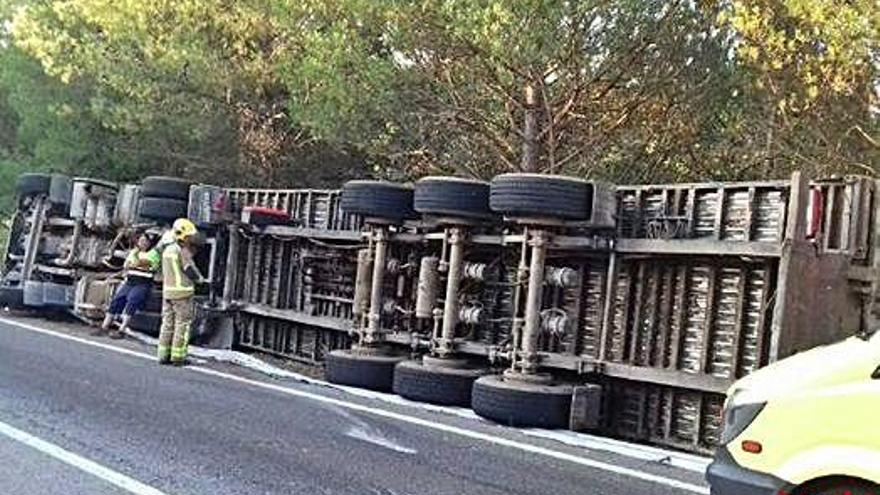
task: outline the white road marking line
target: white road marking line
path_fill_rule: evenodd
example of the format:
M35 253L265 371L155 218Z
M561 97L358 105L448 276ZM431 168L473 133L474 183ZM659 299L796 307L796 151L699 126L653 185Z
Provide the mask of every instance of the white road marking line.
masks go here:
M186 366L189 370L269 390L296 397L304 398L338 407L398 421L482 441L584 466L703 495L708 495L710 491L707 487L604 462L521 442L395 412L341 400L309 392L294 389L274 384L262 382L199 366ZM113 346L22 323L0 317L0 322L36 332L141 358L156 359L151 355Z
M674 479L578 456L479 432L373 407L344 401L308 392L292 389L274 384L261 382L198 366L188 366L187 369L204 374L214 376L297 397L309 399L347 409L377 416L486 442L581 465L675 488L705 495L709 493L708 488Z
M581 432L561 430L520 429L524 434L532 437L552 440L563 444L596 452L610 452L637 460L666 465L698 473L705 473L713 459L707 457L675 451L671 451L656 447L631 443L607 437L602 437Z
M0 322L43 334L53 336L62 339L76 342L111 351L136 357L144 359L153 360L157 358L154 355L127 349L116 346L95 341L63 333L0 317Z
M571 446L600 452L605 451L642 461L657 462L693 472L704 473L711 459L690 454L642 445L633 444L613 439L566 431L521 429L524 434L535 437L553 440ZM469 409L467 413L455 408L412 402L398 396L351 387L338 385L279 369L250 356L242 356L248 358L241 361L228 361L243 367L256 370L275 378L290 378L309 384L331 387L359 397L378 400L407 407L415 407L426 411L447 413L470 419L479 419ZM0 317L0 322L17 326L40 333L150 360L156 359L153 355L127 349L46 329L25 323ZM205 357L221 361L220 352L210 349L202 349L194 348L193 352L203 352ZM136 335L137 339L146 344L155 345L155 339ZM196 360L199 365L205 360ZM669 461L659 461L665 458Z
M161 491L111 469L27 433L0 421L0 434L36 450L53 458L136 495L167 495Z
M243 368L251 369L273 378L288 379L343 391L350 395L376 400L395 405L465 418L471 420L486 422L470 409L458 407L442 406L413 401L393 394L335 384L276 367L253 356L234 351L190 347L190 355L207 358L214 361L231 363ZM555 442L591 451L595 453L608 452L641 461L670 466L703 474L713 459L651 446L635 444L606 437L600 437L580 432L522 428L517 430L529 436L551 440ZM155 345L155 339L132 333L135 339ZM195 361L195 364L204 364L205 360Z

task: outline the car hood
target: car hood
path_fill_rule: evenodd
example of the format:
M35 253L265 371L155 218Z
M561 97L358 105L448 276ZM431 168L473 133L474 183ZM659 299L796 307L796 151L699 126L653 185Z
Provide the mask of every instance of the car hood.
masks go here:
M880 364L880 331L866 340L855 336L834 344L820 346L784 359L758 370L736 382L729 391L729 396L736 394L738 403L766 402L771 399L791 394L808 393L817 389L869 378Z

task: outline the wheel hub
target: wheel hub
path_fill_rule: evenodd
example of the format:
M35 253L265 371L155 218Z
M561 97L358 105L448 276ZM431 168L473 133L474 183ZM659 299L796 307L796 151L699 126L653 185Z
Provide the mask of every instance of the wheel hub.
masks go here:
M459 369L468 367L468 361L463 359L446 358L427 355L422 358L422 365L430 367L438 367Z
M511 381L531 384L544 385L550 385L553 381L552 375L548 373L526 373L508 369L503 374L503 379L506 381Z

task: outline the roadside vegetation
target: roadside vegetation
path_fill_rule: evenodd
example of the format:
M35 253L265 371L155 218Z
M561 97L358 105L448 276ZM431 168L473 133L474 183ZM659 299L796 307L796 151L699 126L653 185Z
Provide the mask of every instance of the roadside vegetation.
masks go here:
M874 174L880 164L878 85L880 70L880 14L874 0L733 0L698 2L659 0L589 0L570 2L543 0L324 0L282 1L0 0L0 210L9 212L12 178L21 170L52 170L126 180L149 174L174 174L225 185L308 186L335 185L348 178L369 175L406 178L441 172L483 177L504 171L525 170L599 177L620 183L782 177L795 168L817 176L838 173Z

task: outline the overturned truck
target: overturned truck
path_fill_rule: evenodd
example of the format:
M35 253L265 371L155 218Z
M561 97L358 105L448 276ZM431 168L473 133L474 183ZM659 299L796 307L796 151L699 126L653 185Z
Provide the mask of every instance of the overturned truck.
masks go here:
M877 266L875 181L853 176L811 182L795 173L789 181L618 186L558 176L506 173L489 182L429 176L411 186L378 181L352 181L337 190L224 189L200 185L190 187L186 210L209 234L208 248L199 260L212 283L200 290L201 326L196 335L215 345L228 345L325 367L328 381L395 393L414 400L473 408L479 415L510 425L586 430L698 452L710 450L719 443L724 392L733 381L762 366L805 349L854 334L872 325ZM108 229L79 226L84 219L40 210L50 191L23 191L0 292L7 304L30 305L17 294L35 283L75 286L69 306L80 317L96 318L115 273L105 262L101 270L71 261L63 282L52 281L55 258L40 258L46 230L64 224L72 232L59 243L70 246L75 229L108 240L103 259L118 256L119 233L164 223L174 215L155 219L156 211L171 213L166 201L129 200L132 221L110 221ZM134 192L163 179L147 178L141 186L125 186ZM70 247L61 261L74 258L80 247ZM156 321L141 325L155 332Z

